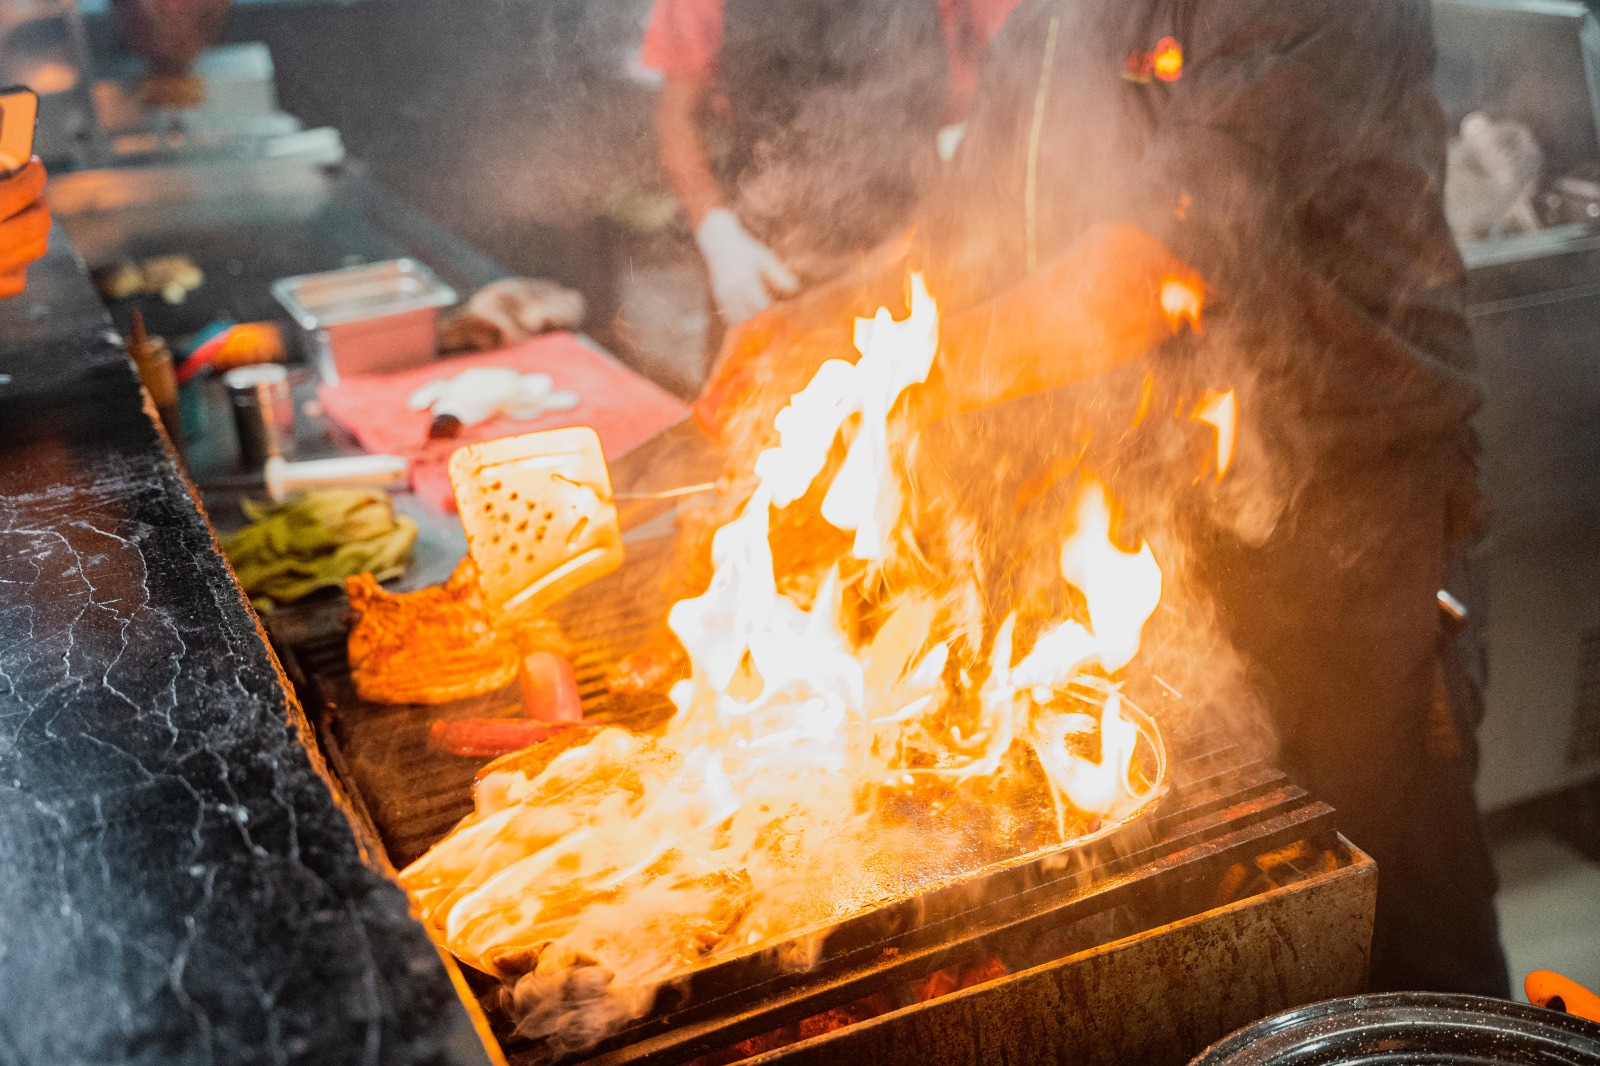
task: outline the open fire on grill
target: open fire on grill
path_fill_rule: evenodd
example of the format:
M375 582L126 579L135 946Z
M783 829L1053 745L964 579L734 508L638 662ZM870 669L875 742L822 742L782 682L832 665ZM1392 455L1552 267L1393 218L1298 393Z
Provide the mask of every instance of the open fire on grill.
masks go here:
M1114 538L1116 503L1101 482L1081 471L1060 540L1055 617L1020 606L995 624L984 608L977 574L929 567L912 530L917 500L904 475L906 428L891 416L901 395L927 378L938 350L938 309L918 276L911 277L908 316L896 321L886 309L855 324L856 361L828 360L775 418L776 442L755 458L752 495L712 539L710 587L672 606L667 624L687 653L691 674L670 690L675 716L653 737L616 728L570 733L489 764L477 779L474 812L401 876L421 917L462 961L502 979L521 1034L544 1039L556 1054L583 1051L649 1009L659 988L712 961L768 950L801 967L834 924L997 864L1052 851L1142 811L1158 790L1153 724L1130 703L1121 683L1162 595L1163 572L1147 543L1124 549ZM773 518L788 508L811 508L839 537L817 582L788 582L774 569ZM1217 428L1216 475L1227 471L1238 412L1230 392L1208 396L1192 416ZM1162 293L1172 313L1199 323L1197 293Z

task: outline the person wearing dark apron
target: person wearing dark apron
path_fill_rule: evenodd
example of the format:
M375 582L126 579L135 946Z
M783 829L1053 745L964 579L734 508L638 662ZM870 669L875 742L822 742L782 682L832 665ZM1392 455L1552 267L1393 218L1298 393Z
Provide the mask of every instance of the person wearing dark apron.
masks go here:
M1237 390L1240 436L1233 470L1213 489L1162 481L1159 504L1182 516L1189 578L1205 591L1223 635L1241 657L1252 695L1272 713L1282 764L1310 793L1337 808L1340 829L1380 867L1371 987L1508 994L1508 980L1493 902L1496 882L1473 792L1482 675L1474 609L1464 633L1443 626L1439 590L1469 598L1459 579L1482 516L1470 419L1480 404L1464 302L1464 268L1442 213L1446 126L1432 86L1434 47L1428 0L1024 0L994 42L961 149L920 215L918 261L941 308L940 350L927 386L907 399L909 416L947 425L953 413L993 411L997 433L1012 434L1038 399L1138 394L1141 379ZM695 411L723 440L771 420L753 408L774 404L805 373L796 352L838 353L846 343L760 320L730 338L722 364ZM1204 293L1203 327L1191 329L1162 297L1173 279ZM1027 423L1034 438L1052 434L1045 420Z
M1158 343L1146 358L1153 370L1238 389L1244 435L1232 480L1255 488L1250 507L1197 509L1193 524L1197 572L1277 725L1281 760L1291 775L1338 810L1342 831L1377 860L1380 874L1371 986L1508 994L1493 898L1496 882L1472 791L1480 696L1472 635L1444 629L1437 595L1466 557L1482 512L1470 419L1480 403L1464 306L1464 269L1442 212L1446 127L1434 90L1431 10L1426 0L1120 0L1029 0L999 38L950 187L936 199L928 255L956 307L943 359L953 384L965 378L1005 392L994 322L1016 323L1046 339L1078 293L1146 277L1141 314L1155 337L1165 336L1156 282L1192 270L1208 290L1204 332ZM1051 348L1035 344L1036 362L1015 382L1025 391L1074 379L1104 353L1050 367ZM1086 256L1109 233L1123 236L1112 255Z
M657 0L643 48L642 62L665 75L657 116L663 163L687 214L710 277L712 293L723 323L733 326L767 307L773 299L838 276L863 254L901 231L938 169L935 141L975 82L984 47L1016 0Z

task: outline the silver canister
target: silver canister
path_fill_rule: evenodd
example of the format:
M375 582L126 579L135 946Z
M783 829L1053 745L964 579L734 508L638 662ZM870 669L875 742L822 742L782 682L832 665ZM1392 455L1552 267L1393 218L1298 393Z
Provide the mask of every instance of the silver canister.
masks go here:
M293 402L286 368L276 364L263 364L234 369L224 374L222 380L227 393L238 437L241 467L248 470L258 469L271 457L293 458L295 431Z

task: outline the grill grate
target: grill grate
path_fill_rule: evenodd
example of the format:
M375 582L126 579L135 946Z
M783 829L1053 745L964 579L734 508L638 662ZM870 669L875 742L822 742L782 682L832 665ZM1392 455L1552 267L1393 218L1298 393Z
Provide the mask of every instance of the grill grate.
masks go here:
M654 1012L596 1049L597 1063L681 1062L940 970L1052 942L1078 922L1121 923L1130 907L1155 921L1197 892L1194 886L1215 884L1241 857L1331 832L1331 814L1220 734L1202 732L1168 740L1174 786L1152 817L1069 855L1070 865L1041 861L1013 867L847 922L829 935L817 966L803 975L785 972L767 955L722 961L694 975L684 990L664 990ZM472 810L471 781L484 761L438 753L426 745L427 726L436 717L505 716L518 713L516 688L441 707L369 705L358 699L349 678L341 616L325 607L313 616L279 612L270 628L318 730L327 757L397 868L414 861ZM647 729L671 711L661 697L615 697L604 688L604 675L617 657L644 642L667 608L664 576L672 556L669 538L630 544L627 565L559 604L554 612L575 648L574 667L588 718ZM538 1061L540 1052L501 1034L514 1064Z

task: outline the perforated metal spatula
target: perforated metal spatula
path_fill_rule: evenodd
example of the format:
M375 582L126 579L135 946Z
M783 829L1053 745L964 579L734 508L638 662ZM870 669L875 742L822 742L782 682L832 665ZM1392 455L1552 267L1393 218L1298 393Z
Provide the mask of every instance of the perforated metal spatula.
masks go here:
M623 560L623 546L606 463L599 438L591 427L570 428L533 433L466 446L453 453L448 469L471 555L478 569L483 592L491 605L505 613L537 613L574 589L619 567Z

